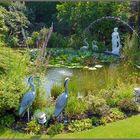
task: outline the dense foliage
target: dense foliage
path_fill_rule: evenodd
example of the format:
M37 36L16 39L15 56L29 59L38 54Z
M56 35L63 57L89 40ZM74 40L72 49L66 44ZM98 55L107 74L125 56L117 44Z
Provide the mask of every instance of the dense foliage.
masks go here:
M15 111L17 110L19 105L19 101L21 97L26 90L26 85L23 81L24 77L27 72L27 70L26 68L28 64L28 56L19 52L6 47L0 47L0 73L1 80L0 85L0 111L1 113L11 109Z
M71 30L78 31L82 29L84 29L93 21L103 16L107 16L109 15L116 16L120 16L124 18L122 19L127 19L129 15L129 3L127 2L123 3L125 2L117 3L119 2L105 2L107 3L99 2L79 2L75 3L71 2L66 2L68 3L64 3L57 5L57 8L59 12L58 14L58 18L62 23L65 22L67 23L67 27L64 27L68 29L70 28ZM102 31L106 30L112 26L111 22L106 21L107 23L102 26L98 27L96 24L96 30L100 29L100 31ZM109 25L108 26L108 27L105 26ZM102 30L103 29L105 30Z
M26 129L27 133L32 134L38 134L39 133L41 129L40 125L36 122L37 121L33 119L32 121L31 119L31 121L27 123L27 128Z
M89 119L85 119L81 120L76 120L71 122L68 126L68 131L70 132L74 132L78 131L87 130L92 128L92 121Z
M135 33L128 36L126 36L126 32L130 33L127 27L119 22L112 20L102 20L97 23L93 24L89 30L84 30L95 21L105 16L113 16L118 17L127 22L130 20L130 16L132 16L131 2L75 2L77 3L69 2L43 2L45 3L39 2L14 2L7 1L3 2L0 2L0 79L0 125L16 129L21 129L21 131L31 134L47 134L51 136L65 132L76 132L90 129L94 126L102 125L123 119L139 112L139 106L133 99L133 90L135 86L139 85L140 80L138 71L131 68L136 66L139 69L140 54L138 37ZM46 80L46 66L51 67L60 67L75 68L79 71L85 71L84 75L82 75L82 79L78 79L78 75L72 77L68 88L69 92L69 96L64 115L57 118L54 117L53 113L57 99L63 91L62 85L52 85L50 98L46 98ZM27 123L25 118L19 118L18 114L19 104L22 97L29 89L24 77L28 75L37 75L41 78L33 81L36 86L36 98L30 109L31 120ZM119 31L121 38L121 44L124 46L121 50L121 57L105 53L106 50L111 50L111 34L114 27L119 27ZM44 112L46 115L46 123L43 125L38 124L37 116L39 112ZM93 42L97 44L97 49L93 49ZM81 49L80 48L89 43L88 48ZM116 64L120 63L121 67L112 65ZM105 64L112 64L106 68ZM87 38L87 42L86 44L85 38ZM53 21L53 26L50 26ZM9 48L11 47L18 47L16 48Z
M0 29L1 27L2 40L4 40L8 45L9 46L13 47L17 47L21 41L23 41L22 27L24 29L28 28L29 22L27 18L23 12L16 10L6 10L4 7L0 6L1 20Z

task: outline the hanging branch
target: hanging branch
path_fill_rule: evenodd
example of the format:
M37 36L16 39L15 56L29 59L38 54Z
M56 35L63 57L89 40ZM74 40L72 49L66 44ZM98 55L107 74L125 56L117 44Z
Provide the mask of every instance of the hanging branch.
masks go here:
M47 53L46 48L48 44L48 43L53 31L53 22L52 24L43 42L42 44L41 42L39 40L35 43L37 43L37 46L39 46L40 42L42 45L42 47L40 47L39 52L39 56L37 60L37 62L41 62L43 64L47 62L45 61ZM39 42L38 43L38 41L39 41Z
M53 31L53 22L49 30L44 42L42 48L42 58L44 59L46 57L46 53L47 53L45 49L47 47L48 43L49 40Z

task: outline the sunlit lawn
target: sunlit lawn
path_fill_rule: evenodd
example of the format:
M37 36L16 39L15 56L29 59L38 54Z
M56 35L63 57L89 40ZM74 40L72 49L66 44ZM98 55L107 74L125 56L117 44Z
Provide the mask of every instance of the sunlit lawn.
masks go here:
M140 138L140 115L139 115L131 117L131 118L116 122L108 124L109 125L104 126L100 126L92 129L88 131L85 131L76 133L60 134L53 137L56 138ZM17 132L12 131L8 129L2 129L1 127L0 132L0 138L47 138L49 137L44 135L40 136L28 135Z

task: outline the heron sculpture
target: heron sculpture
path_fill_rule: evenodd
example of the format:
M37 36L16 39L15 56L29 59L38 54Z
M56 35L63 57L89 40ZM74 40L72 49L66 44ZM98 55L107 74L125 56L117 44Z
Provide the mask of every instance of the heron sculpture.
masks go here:
M33 78L39 78L37 77L30 76L28 79L28 80L29 85L30 83L31 91L27 92L23 97L21 102L19 112L19 116L24 116L24 115L27 110L28 116L28 122L29 120L29 108L32 104L35 99L36 95L36 90L35 86L33 82Z
M66 78L64 82L64 84L65 92L60 95L57 99L54 112L54 116L57 117L62 113L66 106L68 101L68 91L67 84L69 80L69 78Z
M86 44L86 45L80 48L80 50L88 50L89 48L89 43L87 42L87 38L85 38L83 42Z

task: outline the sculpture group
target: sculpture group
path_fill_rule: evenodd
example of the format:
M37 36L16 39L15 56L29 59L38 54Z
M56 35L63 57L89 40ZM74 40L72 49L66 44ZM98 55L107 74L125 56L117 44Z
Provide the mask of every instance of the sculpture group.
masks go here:
M116 27L115 26L114 31L112 34L112 42L111 40L112 44L112 51L110 52L106 51L110 54L118 55L119 57L120 53L121 45L120 41L120 37L118 31L117 32L118 28ZM89 43L87 42L87 38L85 38L83 42L84 42L84 46L81 47L80 50L85 50L85 51L89 49L90 47ZM91 48L93 51L97 51L98 49L97 43L94 39L91 44Z
M39 77L31 76L28 79L28 84L30 85L31 89L32 90L28 92L24 94L24 95L21 102L19 110L19 116L22 116L20 117L24 116L24 115L27 110L28 116L28 121L30 120L29 113L30 115L29 110L30 106L31 106L35 99L36 95L36 89L35 85L33 81L34 78L38 78ZM65 92L63 93L57 98L54 112L54 117L56 117L56 118L60 116L61 115L62 117L62 114L67 104L68 100L68 91L67 84L69 80L69 78L66 78L64 82L64 84ZM44 122L45 124L46 120L44 114L41 113L41 114L38 119L39 119L39 123L43 124Z
M84 50L82 51L87 50L90 48L89 42L88 44L87 39L88 38L85 38L83 42L84 42L85 45L80 48L80 50ZM97 51L98 49L97 43L94 39L91 44L91 49L94 51Z

